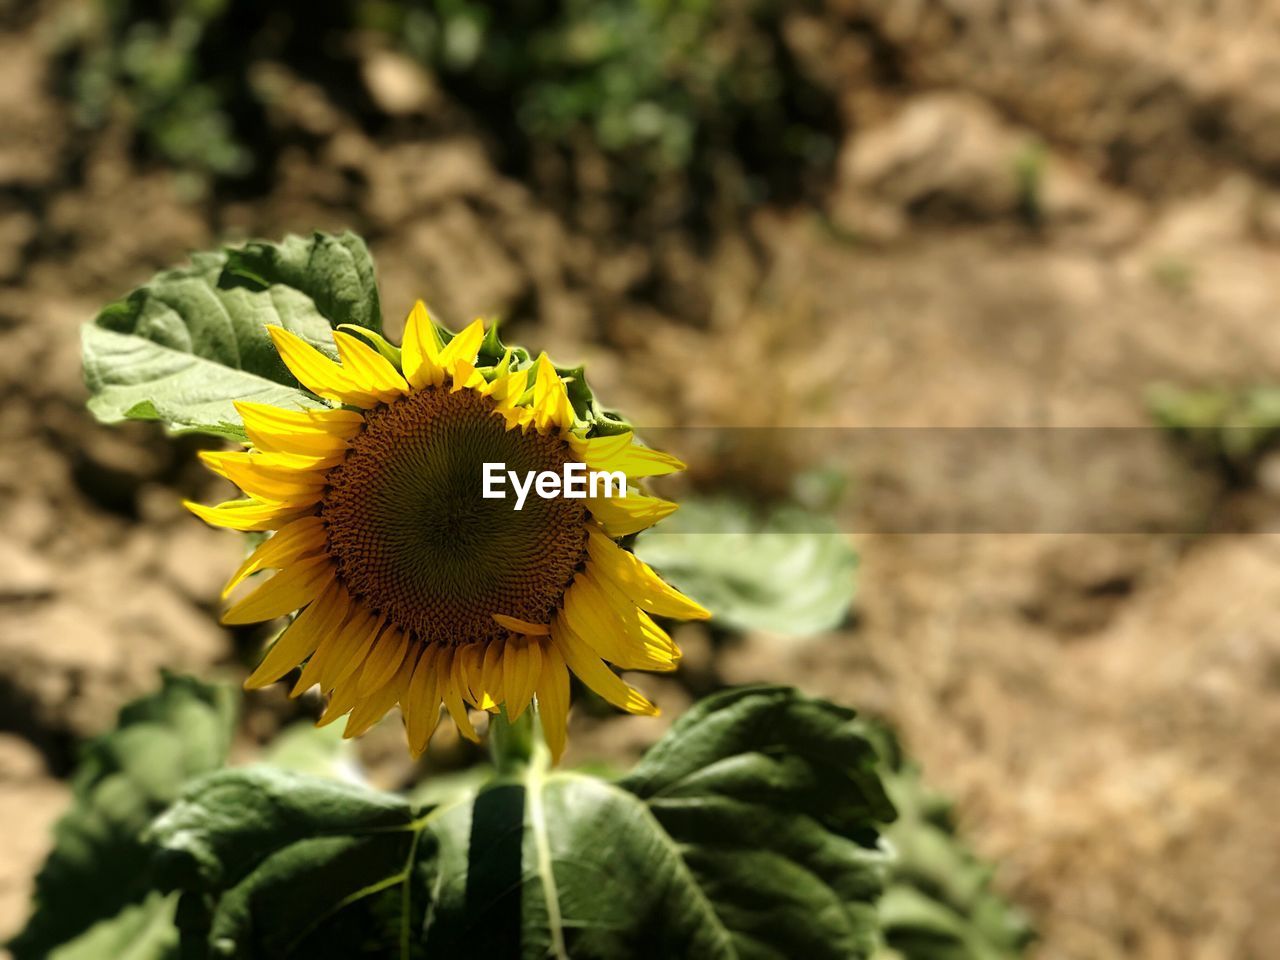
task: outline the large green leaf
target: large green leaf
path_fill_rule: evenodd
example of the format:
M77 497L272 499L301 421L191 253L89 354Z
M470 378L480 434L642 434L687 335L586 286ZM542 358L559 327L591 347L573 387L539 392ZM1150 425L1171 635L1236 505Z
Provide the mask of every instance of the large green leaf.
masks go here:
M151 854L139 837L151 819L173 801L188 778L219 768L227 755L236 700L227 687L204 684L190 678L165 675L161 691L124 706L116 729L87 743L72 782L73 805L54 828L54 849L36 878L35 909L25 930L9 945L16 960L46 957L54 947L72 939L101 921L109 921L129 905L143 901L150 888L146 870ZM152 913L145 910L119 920L126 926L148 927ZM95 934L105 940L112 935L109 929Z
M703 701L682 718L631 774L616 782L548 768L544 752L478 789L466 788L426 806L359 787L263 767L216 773L196 783L153 827L160 882L183 893L177 919L188 955L277 958L460 956L614 958L853 958L867 955L875 942L875 907L886 859L877 846L877 825L894 815L877 777L875 752L852 712L781 687L731 690Z
M854 599L857 557L846 537L814 516L795 509L781 509L757 519L744 505L727 498L687 501L678 512L659 527L642 533L635 542L635 554L661 572L666 579L708 608L718 623L738 629L760 629L797 637L808 636L837 626L845 617Z
M295 409L319 406L320 402L303 390L279 359L265 326L279 325L332 354L331 328L345 322L377 330L381 321L373 265L363 241L351 233L335 236L318 233L309 238L289 237L279 244L257 242L193 256L190 266L162 272L123 299L107 306L82 332L82 355L91 411L104 423L132 419L159 420L175 433L200 432L243 440L242 425L231 401L250 400Z

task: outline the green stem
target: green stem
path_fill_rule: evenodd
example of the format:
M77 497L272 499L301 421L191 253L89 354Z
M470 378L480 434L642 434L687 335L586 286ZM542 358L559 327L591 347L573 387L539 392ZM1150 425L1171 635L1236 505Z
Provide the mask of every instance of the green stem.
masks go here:
M489 747L493 763L499 774L512 773L526 766L532 759L535 747L534 717L532 708L526 709L516 721L510 721L504 705L497 714L491 715L489 730Z

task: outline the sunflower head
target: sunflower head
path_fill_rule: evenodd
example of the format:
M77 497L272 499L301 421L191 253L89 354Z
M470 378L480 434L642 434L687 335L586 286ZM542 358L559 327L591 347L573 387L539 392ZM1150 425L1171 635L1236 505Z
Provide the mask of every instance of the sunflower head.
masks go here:
M329 698L320 723L347 716L345 736L358 736L398 703L413 753L423 752L444 708L465 737L477 739L467 709L504 710L514 720L535 702L551 753L558 758L565 744L570 671L607 700L628 712L654 714L657 707L609 669L674 670L680 652L652 615L688 619L709 615L616 542L671 514L675 504L640 493L637 482L683 468L674 457L636 444L626 424L601 414L579 378L566 381L545 356L505 347L477 321L453 337L437 326L419 302L409 316L401 349L360 328L334 331L338 363L284 328L269 328L280 356L301 384L329 405L302 411L238 402L249 443L246 450L201 454L209 468L239 486L246 497L211 507L188 502L188 508L211 524L243 531L274 531L231 577L223 596L264 569L278 571L224 613L224 623L250 623L296 614L245 684L251 688L268 685L304 663L294 696L317 684ZM482 496L484 464L501 463L518 475L563 471L568 463L627 476L625 496L529 496L517 511L510 500Z

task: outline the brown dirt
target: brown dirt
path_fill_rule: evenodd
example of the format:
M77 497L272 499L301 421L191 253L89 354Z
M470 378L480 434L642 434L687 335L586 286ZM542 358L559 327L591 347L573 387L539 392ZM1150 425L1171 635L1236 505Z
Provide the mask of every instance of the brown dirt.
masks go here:
M723 236L706 261L634 245L603 251L568 228L525 187L498 174L464 123L425 137L411 118L449 107L416 68L373 51L365 73L376 101L405 124L374 140L324 96L282 72L280 129L305 129L319 147L284 154L275 191L256 203L194 201L176 176L130 162L119 130L84 141L48 93L38 26L0 40L0 510L0 722L0 803L6 828L0 858L0 937L17 928L76 739L105 728L119 703L152 685L157 666L199 671L237 662L237 639L214 624L216 588L240 547L182 514L177 497L213 493L184 444L165 443L149 429L104 430L83 412L75 330L100 305L180 255L226 237L351 226L371 239L391 329L419 294L455 321L481 311L511 314L515 334L562 356L588 360L596 389L642 424L910 426L1132 426L1147 423L1141 395L1151 381L1248 383L1280 381L1280 201L1275 4L1209 4L1179 15L1134 2L1043 6L867 3L833 1L821 16L795 18L791 39L840 90L849 130L833 191L822 209L759 210L743 233ZM789 681L895 720L932 783L956 795L963 823L978 850L1000 862L999 883L1037 922L1039 958L1264 958L1280 955L1280 748L1280 594L1279 501L1263 489L1242 502L1232 531L1198 538L1146 535L865 535L856 625L802 644L752 634L716 652L698 627L683 630L689 675ZM658 736L653 720L575 718L574 755L621 758ZM626 294L662 255L672 282L697 282L697 316L665 315ZM946 501L948 488L912 473L891 504L865 495L858 508L880 522ZM1199 508L1199 498L1154 503L1137 484L1116 507L1138 518ZM678 683L640 679L674 715L690 698Z

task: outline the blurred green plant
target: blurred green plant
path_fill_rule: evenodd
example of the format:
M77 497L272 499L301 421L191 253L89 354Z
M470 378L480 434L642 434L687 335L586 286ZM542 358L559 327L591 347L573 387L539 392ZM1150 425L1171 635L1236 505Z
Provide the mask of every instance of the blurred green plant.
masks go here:
M140 837L151 820L177 798L184 784L195 776L223 766L229 747L237 697L228 687L166 674L160 690L124 706L114 730L85 743L72 782L72 806L54 827L54 848L36 879L33 913L22 933L9 946L15 960L55 957L65 960L121 956L112 946L140 942L148 947L140 956L161 956L178 942L171 923L176 899L153 891L149 869L151 852Z
M216 176L242 176L250 171L254 157L241 129L236 129L235 102L246 95L245 78L237 75L244 54L228 52L214 71L202 66L216 35L216 29L231 13L231 0L182 0L160 5L130 0L103 0L74 8L63 25L61 45L66 65L65 88L74 106L74 119L84 128L97 128L123 112L148 148L178 168Z
M753 192L787 192L799 186L799 180L828 164L834 151L832 99L802 74L783 38L783 16L806 8L769 0L712 3L708 0L571 0L525 5L497 16L490 5L456 0L438 0L425 7L385 4L402 12L405 21L398 35L421 38L413 52L436 69L486 121L511 113L525 139L572 149L588 142L619 163L613 168L624 189L638 198L655 182L681 170L708 184L725 176L742 178L737 186Z
M1210 459L1235 482L1250 482L1261 456L1280 442L1280 388L1271 386L1190 388L1158 383L1148 389L1146 399L1148 408L1156 422L1186 443L1199 455Z
M1194 284L1195 272L1192 264L1184 258L1172 255L1158 258L1150 267L1153 278L1158 285L1173 296L1183 296L1190 292Z
M685 593L702 603L713 615L713 624L737 630L762 630L800 639L835 628L846 618L855 598L857 557L846 537L820 516L797 507L780 507L760 516L739 500L722 497L683 501L680 510L659 529L644 532L636 540L634 552Z
M1026 918L991 888L993 867L974 856L958 834L950 800L924 786L918 766L906 756L891 729L877 724L874 735L884 765L881 777L899 815L884 831L893 853L890 879L878 906L884 948L876 960L1009 960L1022 955L1035 936Z
M1014 171L1017 183L1018 207L1020 215L1029 227L1039 227L1044 221L1044 197L1046 168L1048 161L1048 150L1042 141L1034 140L1024 145L1014 157Z
M268 163L275 145L264 123L264 100L271 94L251 78L252 65L273 59L332 92L348 108L373 111L372 101L352 94L357 49L372 38L416 58L495 136L507 164L530 174L538 151L549 148L577 161L587 154L605 158L612 194L638 208L652 205L656 185L681 184L687 202L694 190L714 189L721 202L793 195L825 174L834 156L836 117L833 97L807 76L785 41L784 18L806 9L774 0L742 0L719 4L704 0L556 0L499 8L467 0L329 0L316 4L261 5L239 0L95 0L65 23L65 86L81 122L94 127L121 113L132 121L143 149L165 162L215 178L240 178Z

